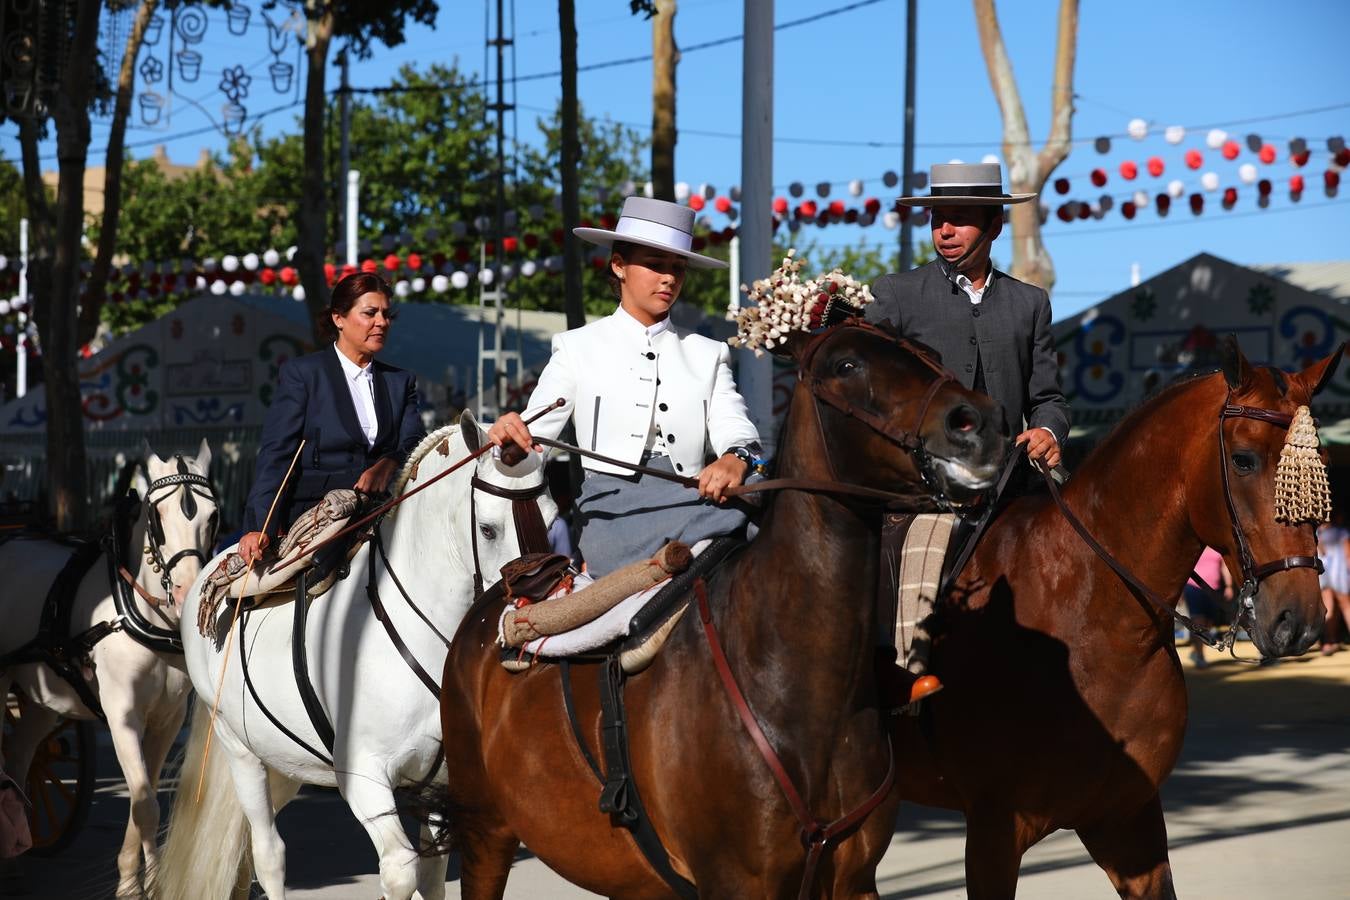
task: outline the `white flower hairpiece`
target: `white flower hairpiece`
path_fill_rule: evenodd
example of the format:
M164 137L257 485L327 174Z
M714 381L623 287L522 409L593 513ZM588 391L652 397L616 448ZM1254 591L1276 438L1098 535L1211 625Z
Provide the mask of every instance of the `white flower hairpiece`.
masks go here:
M794 331L809 332L838 321L845 316L860 314L862 308L874 300L869 287L836 267L829 273L804 281L799 274L806 261L795 258L795 249L789 249L781 265L766 278L755 280L751 286L742 285L741 289L755 305L744 305L738 310L728 312L728 319L737 322L737 335L727 340L732 346L754 350L757 356L783 342Z

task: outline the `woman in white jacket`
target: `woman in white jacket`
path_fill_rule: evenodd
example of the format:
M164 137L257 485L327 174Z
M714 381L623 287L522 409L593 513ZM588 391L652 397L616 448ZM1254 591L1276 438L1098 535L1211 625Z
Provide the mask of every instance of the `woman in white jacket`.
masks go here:
M687 268L726 268L723 262L692 252L693 211L677 204L633 196L626 200L614 231L580 227L573 232L588 242L611 246L610 280L620 304L611 316L553 338L551 356L527 405L527 415L562 398L565 405L534 422L533 434L554 439L570 417L574 422L579 446L610 458L699 479L698 496L678 485L584 456L582 464L587 473L576 504L581 526L580 548L589 572L597 577L633 560L651 555L670 539L691 542L736 530L745 521L742 512L722 506L726 490L743 482L760 452L759 435L734 384L728 345L675 327L668 316L683 286ZM526 450L539 450L521 416L509 412L493 423L488 436L498 446L510 440Z

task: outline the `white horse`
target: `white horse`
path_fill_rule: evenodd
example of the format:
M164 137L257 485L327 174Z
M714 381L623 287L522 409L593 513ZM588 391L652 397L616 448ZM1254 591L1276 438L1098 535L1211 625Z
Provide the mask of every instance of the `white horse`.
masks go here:
M165 900L227 897L235 887L248 835L257 879L270 900L284 900L285 850L274 817L303 784L336 786L377 850L383 898L405 900L418 892L426 900L444 897L447 857L423 858L410 842L395 812L395 788L444 780L438 696L428 687L439 685L448 641L473 599L476 570L491 584L503 564L521 554L512 504L536 503L544 528L557 516L537 454L512 467L486 454L400 504L378 529L387 562L366 543L351 560L349 575L310 603L304 632L304 656L323 719L332 725L332 744L327 746L301 699L292 658L294 602L255 610L240 622L227 663L212 746L204 776L200 767L209 714L224 660L227 617L216 640L205 639L196 628L200 578L185 602L182 631L188 669L199 696L163 855L160 882ZM483 445L485 434L469 414L430 435L411 453L393 493L416 488ZM422 671L419 675L396 646L368 598L368 576L373 564L378 596L390 624Z
M70 666L68 681L46 662L18 662L35 656L24 649L39 634L47 593L76 550L70 543L50 538L17 536L0 544L0 572L4 573L0 605L0 661L11 656L10 665L0 664L0 701L15 687L30 701L9 746L2 748L7 771L23 784L38 742L63 718L94 719L101 705L130 794L131 810L124 841L117 859L119 878L116 896L138 896L156 875L159 808L156 793L164 759L183 722L190 688L178 642L178 611L183 597L211 549L217 525L216 499L207 477L211 453L204 439L197 456L164 460L148 451L144 462L148 483L138 472L132 482L144 499L129 532L127 557L110 566L106 548L94 559L75 588L68 626L52 634L57 639L97 640L87 654L87 663ZM120 577L109 583L121 567L135 579L134 588Z

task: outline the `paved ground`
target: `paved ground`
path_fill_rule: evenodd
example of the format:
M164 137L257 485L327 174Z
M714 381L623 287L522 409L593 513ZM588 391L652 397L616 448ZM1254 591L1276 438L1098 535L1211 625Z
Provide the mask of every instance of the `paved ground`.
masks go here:
M1221 661L1202 671L1187 669L1193 702L1191 726L1181 763L1163 789L1178 893L1190 900L1350 897L1350 652L1329 657L1309 656L1260 669ZM374 853L335 792L307 791L281 817L280 827L288 843L293 898L369 899L379 896ZM109 897L113 885L114 857L126 813L125 797L106 736L99 794L88 826L74 846L58 860L25 860L26 897L72 899ZM907 807L878 877L881 894L888 898L963 898L961 821L948 813ZM1056 900L1110 900L1116 894L1071 833L1059 833L1031 850L1023 863L1020 896ZM576 898L593 896L569 886L532 859L522 857L507 894L509 898ZM450 895L458 896L452 867Z

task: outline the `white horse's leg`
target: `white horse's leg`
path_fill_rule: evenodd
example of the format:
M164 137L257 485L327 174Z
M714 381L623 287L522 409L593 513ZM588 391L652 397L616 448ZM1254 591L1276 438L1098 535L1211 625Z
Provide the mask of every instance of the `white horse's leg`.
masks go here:
M116 897L141 896L141 868L143 848L147 843L153 848L157 837L159 810L157 798L152 788L143 748L145 725L140 710L125 708L119 696L117 702L105 708L116 755L127 786L130 802L130 812L123 842L117 857L119 878Z
M424 900L444 900L446 893L446 879L449 855L419 857L417 872L418 890ZM429 845L434 831L441 825L440 817L434 815L420 826L420 836L423 846Z
M247 749L218 733L222 751L227 752L238 801L250 825L252 858L255 876L270 900L285 900L285 845L276 827L268 770L264 764Z
M151 798L157 798L164 763L176 737L182 727L186 712L186 696L171 713L147 727L143 745ZM144 874L143 881L147 894L152 895L158 870L159 856L158 837L159 807L157 799L154 805L156 826L149 832L143 831Z
M417 854L410 844L395 810L394 796L387 781L388 775L382 768L372 766L340 775L339 789L357 819L365 829L379 856L381 885L384 900L411 900L417 885Z

